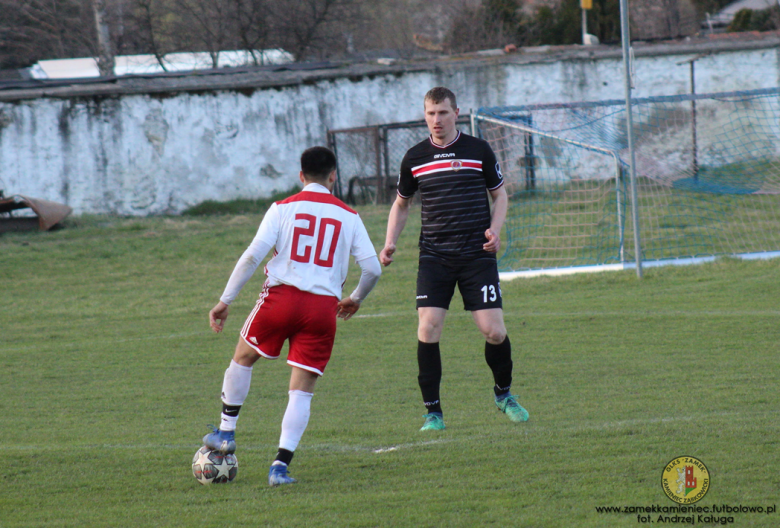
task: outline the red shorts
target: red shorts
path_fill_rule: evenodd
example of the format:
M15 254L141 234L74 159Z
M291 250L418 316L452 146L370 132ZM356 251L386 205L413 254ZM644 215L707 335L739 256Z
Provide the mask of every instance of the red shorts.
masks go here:
M269 359L278 359L285 340L289 340L288 364L322 375L331 355L336 332L336 321L337 305L339 301L336 297L312 294L287 285L280 285L269 288L265 286L253 310L249 315L240 333L245 342L262 356Z

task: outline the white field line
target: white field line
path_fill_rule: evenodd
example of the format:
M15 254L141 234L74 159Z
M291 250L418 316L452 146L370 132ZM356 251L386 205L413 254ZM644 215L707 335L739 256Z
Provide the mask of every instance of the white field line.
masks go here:
M407 312L390 312L371 314L362 314L354 315L353 318L376 318L391 317L395 317L414 314L411 310Z
M773 418L774 413L766 412L737 412L731 411L682 416L675 416L593 423L572 423L548 422L542 425L534 423L533 419L528 424L504 424L508 427L516 428L519 436L547 435L552 434L556 436L587 431L603 431L655 425L669 423L714 421L726 419L732 423L753 422L757 420ZM443 444L479 441L484 441L486 434L472 434L468 436L457 436L457 432L449 428L446 433L449 437L422 441L368 446L332 443L322 443L300 446L304 450L313 452L360 453L386 454L402 450L421 448ZM111 444L57 445L53 444L37 445L33 444L15 445L5 445L0 448L0 452L52 451L65 449L98 450L172 450L197 449L200 443L195 442L186 444ZM277 449L277 444L241 444L240 451L273 451Z

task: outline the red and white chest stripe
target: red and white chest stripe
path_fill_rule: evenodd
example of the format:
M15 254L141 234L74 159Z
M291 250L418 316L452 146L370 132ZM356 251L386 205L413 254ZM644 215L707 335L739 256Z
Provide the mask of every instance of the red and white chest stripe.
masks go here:
M482 161L478 160L458 159L448 159L444 160L439 160L418 166L412 168L412 175L416 178L434 173L446 171L458 171L464 169L482 171Z

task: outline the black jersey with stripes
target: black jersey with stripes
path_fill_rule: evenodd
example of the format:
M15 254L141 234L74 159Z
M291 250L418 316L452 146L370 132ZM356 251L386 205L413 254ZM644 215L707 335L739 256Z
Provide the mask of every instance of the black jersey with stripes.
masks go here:
M465 260L479 258L495 258L495 254L484 251L483 245L486 241L485 232L490 226L491 219L490 206L486 190L496 190L504 184L495 154L486 141L458 132L457 137L447 145L438 146L429 138L408 150L401 164L397 193L404 198L410 198L419 190L422 207L422 226L419 245L422 254Z

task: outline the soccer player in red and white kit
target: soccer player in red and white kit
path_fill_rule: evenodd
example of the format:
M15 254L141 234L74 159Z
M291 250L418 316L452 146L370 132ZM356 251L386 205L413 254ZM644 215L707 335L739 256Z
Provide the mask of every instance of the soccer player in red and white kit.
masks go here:
M205 436L202 441L209 448L228 454L236 450L235 431L239 411L249 392L253 365L260 357L277 360L285 340L289 340L288 364L292 367L289 388L289 402L283 419L278 453L269 470L269 484L273 486L297 482L286 472L308 423L313 392L317 379L322 376L331 355L336 331L336 317L347 320L356 312L381 275L381 267L364 225L357 213L331 194L336 178L336 157L325 147L312 147L302 153L300 179L304 186L301 192L272 205L264 217L255 238L236 264L220 300L209 314L211 328L216 332L222 331L231 304L270 250L275 247L274 255L265 268L267 278L255 307L244 323L233 358L224 376L221 398L223 403L220 427ZM350 295L341 299L343 285L346 279L351 254L363 271L358 284Z
M485 338L485 359L493 374L495 405L514 422L527 422L529 415L510 391L513 366L510 343L504 322L496 256L500 246L500 233L507 213L508 199L498 162L487 142L461 133L457 128L458 110L454 93L443 86L430 89L424 99L425 118L430 134L429 138L409 149L401 163L396 199L389 214L385 246L380 253L380 261L386 266L392 263L397 241L407 221L412 196L419 191L422 205L419 263L417 285L418 333L418 381L427 412L421 431L445 429L439 393L442 370L439 342L445 318L456 284L461 292L465 309L471 312L474 322ZM494 204L491 212L488 195Z

